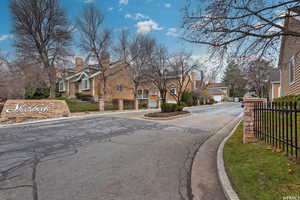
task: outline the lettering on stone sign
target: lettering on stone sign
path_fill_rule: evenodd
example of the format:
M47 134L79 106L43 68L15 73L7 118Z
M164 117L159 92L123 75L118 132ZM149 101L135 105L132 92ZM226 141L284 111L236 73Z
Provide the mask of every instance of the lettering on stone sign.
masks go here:
M42 104L29 105L25 103L18 103L14 109L7 109L6 112L9 113L11 112L24 113L41 112L44 113L49 111L49 106L52 104L46 104L48 105Z

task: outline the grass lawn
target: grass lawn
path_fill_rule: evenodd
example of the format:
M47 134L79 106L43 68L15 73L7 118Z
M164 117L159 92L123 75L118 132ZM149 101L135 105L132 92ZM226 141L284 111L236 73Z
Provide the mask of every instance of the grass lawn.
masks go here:
M79 103L71 99L62 97L58 97L60 98L54 98L57 100L62 100L66 101L67 104L69 108L71 113L78 112L88 112L99 111L99 104L95 103Z
M241 123L232 137L227 142L224 149L224 158L226 170L235 190L238 194L241 200L272 200L283 199L283 197L292 196L300 198L300 163L296 164L296 162L291 160L282 153L274 153L271 148L263 142L248 144L242 144L243 125Z

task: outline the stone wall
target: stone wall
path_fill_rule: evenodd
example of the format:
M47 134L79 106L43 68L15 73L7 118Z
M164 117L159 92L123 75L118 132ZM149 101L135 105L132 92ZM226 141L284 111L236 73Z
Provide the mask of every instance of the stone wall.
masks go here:
M49 118L53 118L66 117L70 116L70 112L68 106L65 101L55 100L7 100L4 106L1 114L1 118L4 119L16 119L16 121L24 121L28 119L35 119L40 120Z

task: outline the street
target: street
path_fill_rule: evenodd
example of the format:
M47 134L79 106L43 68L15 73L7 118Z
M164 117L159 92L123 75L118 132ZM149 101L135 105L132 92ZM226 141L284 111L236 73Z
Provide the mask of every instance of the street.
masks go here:
M191 199L190 176L192 163L195 153L204 142L240 114L242 109L239 103L224 103L211 106L204 106L188 108L192 115L187 117L166 121L152 121L142 119L144 113L112 114L99 117L82 118L57 122L27 125L15 127L0 128L0 200L166 200L178 200Z

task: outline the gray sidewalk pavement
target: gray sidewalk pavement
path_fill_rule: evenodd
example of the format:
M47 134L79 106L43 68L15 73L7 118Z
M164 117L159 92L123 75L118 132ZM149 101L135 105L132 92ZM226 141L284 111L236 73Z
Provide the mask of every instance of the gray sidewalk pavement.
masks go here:
M237 124L240 120L241 116L240 116L235 119L229 123L206 141L199 149L194 159L192 170L192 174L191 183L193 198L195 200L226 200L224 192L220 183L217 170L217 151L219 146L223 140L227 137Z

